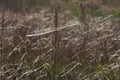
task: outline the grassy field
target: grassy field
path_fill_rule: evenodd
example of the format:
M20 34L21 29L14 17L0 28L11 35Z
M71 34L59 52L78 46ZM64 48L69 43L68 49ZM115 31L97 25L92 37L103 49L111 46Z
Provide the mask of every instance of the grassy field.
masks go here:
M64 3L60 4L60 7L56 7L55 11L53 10L56 6L51 6L51 8L44 8L27 12L21 12L15 13L14 11L6 10L1 10L0 15L0 80L120 80L120 25L120 21L119 14L120 16L119 6L115 7L115 11L113 14L111 11L107 10L108 6L101 5L101 2L96 2L102 6L97 8L98 4L93 6L94 7L89 9L88 2L82 3L82 4L86 5L83 12L77 0L68 3L68 0ZM97 10L93 8L95 7L96 5ZM96 4L95 1L91 3ZM112 6L110 10L114 9ZM55 4L52 1L51 4ZM98 0L93 0L96 1Z
M77 17L80 16L81 11L80 8L80 3L84 5L84 7L86 14L88 14L94 16L105 16L109 14L113 14L115 16L120 16L120 1L118 0L113 0L115 1L111 0L73 0L75 1L71 0L57 0L57 1L56 3L56 0L33 0L35 1L31 0L8 0L4 1L5 0L1 1L2 5L4 3L6 4L4 4L7 9L10 9L15 11L16 12L21 12L19 11L28 12L32 9L34 9L34 12L36 9L36 11L43 8L51 8L53 11L54 6L55 8L55 4L59 3L58 4L60 7L62 11L69 10L70 10L72 15L77 16ZM17 4L14 4L15 3Z

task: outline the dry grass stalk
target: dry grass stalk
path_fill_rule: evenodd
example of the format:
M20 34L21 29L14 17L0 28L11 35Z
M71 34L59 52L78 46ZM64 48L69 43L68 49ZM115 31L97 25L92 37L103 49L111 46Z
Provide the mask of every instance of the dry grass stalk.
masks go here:
M86 6L85 8L84 4L80 3L80 7L81 13L80 20L83 24L84 28L84 32L85 31L89 30L89 26L87 20L88 22L86 15L86 11L85 13L86 10Z
M59 17L58 19L58 13L59 5L57 1L58 0L56 0L55 7L54 21L54 24L55 32L53 32L53 45L54 49L53 58L54 63L53 64L53 74L54 75L56 74L56 70L55 70L57 66L56 67L57 59L58 52L59 40L59 34L57 30L58 26L58 21ZM54 80L55 80L55 78L53 75L53 79Z
M2 8L1 7L2 11L1 9L2 13L1 24L1 29L2 27L1 31L0 35L1 33L0 37L1 35L0 42L0 51L1 49L0 57L2 54L2 57L6 57L3 55L5 55L3 51L3 47L4 49L3 44L4 44L3 41L4 37L4 33L5 23L4 24L5 20L5 1L3 1L3 5L1 6Z

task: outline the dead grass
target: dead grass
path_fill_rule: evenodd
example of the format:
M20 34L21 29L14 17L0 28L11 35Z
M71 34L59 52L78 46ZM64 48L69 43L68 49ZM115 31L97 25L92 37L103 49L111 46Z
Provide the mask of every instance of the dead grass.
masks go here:
M72 20L68 17L64 18L64 14L59 14L59 21L58 19L59 24L57 30L57 32L59 32L60 39L58 43L59 45L58 50L56 55L58 56L57 59L56 67L54 70L53 63L54 65L53 57L54 49L52 39L53 39L52 32L55 32L53 19L54 21L54 15L49 13L47 12L49 11L41 11L38 13L26 13L25 15L15 14L14 14L10 12L6 12L5 18L5 22L6 26L4 29L4 37L1 43L3 43L3 53L6 55L3 59L3 56L0 56L0 79L3 80L54 80L67 80L118 80L120 79L119 75L120 67L120 45L119 47L120 41L120 35L120 30L119 25L120 19L116 18L112 16L102 17L89 17L85 20L88 20L87 23L89 25L89 29L85 30L84 31L84 27L87 25L78 21L78 19ZM33 36L37 34L44 34L42 35ZM53 31L49 33L45 32L49 31ZM0 27L0 31L1 29L3 27ZM77 20L77 24L75 24L76 22ZM68 27L68 25L70 26L72 27ZM63 29L60 28L65 28Z

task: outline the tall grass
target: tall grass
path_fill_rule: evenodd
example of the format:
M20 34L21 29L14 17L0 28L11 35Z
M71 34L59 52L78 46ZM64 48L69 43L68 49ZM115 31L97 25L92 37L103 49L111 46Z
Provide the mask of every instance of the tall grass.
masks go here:
M4 28L4 32L2 32L3 27L3 24L0 28L1 36L5 40L1 40L2 43L4 43L2 51L5 55L5 57L4 58L1 54L0 59L0 80L119 80L120 78L120 48L119 44L120 42L119 37L120 39L120 34L119 30L120 22L119 18L116 18L110 15L109 15L105 17L104 16L100 17L87 17L83 10L82 14L80 19L75 19L73 20L69 19L69 14L66 22L64 19L64 14L58 12L58 8L56 6L55 13L53 14L47 12L49 11L42 11L38 13L22 15L16 14L10 15L12 13L8 12L5 12L3 16L5 17L9 15L13 18L8 18L4 20L4 18L0 18L2 19L1 21L5 20L6 27ZM4 38L3 36L4 33Z

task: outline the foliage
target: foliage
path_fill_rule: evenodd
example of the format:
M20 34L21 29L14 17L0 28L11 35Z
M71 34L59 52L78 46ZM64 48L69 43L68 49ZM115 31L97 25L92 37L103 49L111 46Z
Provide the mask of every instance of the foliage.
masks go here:
M5 13L6 18L9 14L12 17L9 19L5 19L6 25L7 26L4 30L4 35L3 33L4 39L0 42L4 43L3 48L3 53L5 54L0 56L0 79L3 80L14 80L12 79L21 80L74 80L111 80L116 79L114 80L119 80L120 55L119 53L120 49L119 42L120 44L119 37L119 29L120 31L119 24L119 19L113 18L112 16L100 17L90 17L84 21L89 21L88 26L89 24L89 28L86 30L84 30L85 24L81 22L77 25L73 25L73 24L77 22L75 20L67 19L67 21L62 17L65 15L61 14L59 17L60 21L59 22L60 25L64 26L66 21L66 25L72 25L72 27L70 28L68 27L64 29L58 29L59 35L60 33L61 38L59 41L59 50L57 54L57 57L55 67L54 66L53 56L54 52L51 33L46 33L46 31L49 32L53 27L53 14L49 13L46 13L46 11L41 11L40 13L28 14L27 14L23 16L18 14L17 13L15 17L15 13L13 13L7 12L7 16ZM38 29L40 29L41 28L40 33L41 31L42 36L36 36L33 34L37 34L39 33ZM31 35L31 37L26 37L27 34ZM37 27L40 26L39 28Z
M113 14L117 17L120 17L120 9L119 9Z
M23 3L23 2L18 2L21 0L15 0L16 4L12 5L13 4L11 1L7 0L6 7L17 10L25 8L29 8L31 9L35 8L39 8L39 6L44 9L34 13L24 13L24 15L19 13L15 13L8 10L3 10L0 13L1 18L0 19L1 23L0 24L0 80L120 80L120 45L119 47L120 41L120 19L118 18L120 12L118 8L114 15L118 17L116 17L107 14L110 12L104 12L103 7L102 8L97 5L95 0L92 2L90 2L94 0L90 0L87 2L82 2L85 10L85 14L83 14L79 4L82 1L78 0L66 0L63 3L59 0L60 5L57 8L55 13L51 13L51 11L42 7L51 7L52 9L56 6L54 2L47 0L25 0L22 7L20 3ZM77 17L75 19L71 18L71 14ZM57 9L63 8L63 13ZM99 6L104 5L100 2ZM91 6L91 5L90 3L95 4ZM65 11L69 9L71 11ZM112 1L110 0L104 0L107 1ZM97 6L97 8L92 7ZM87 8L90 6L91 8ZM89 14L93 16L89 16ZM114 0L117 1L119 0Z

